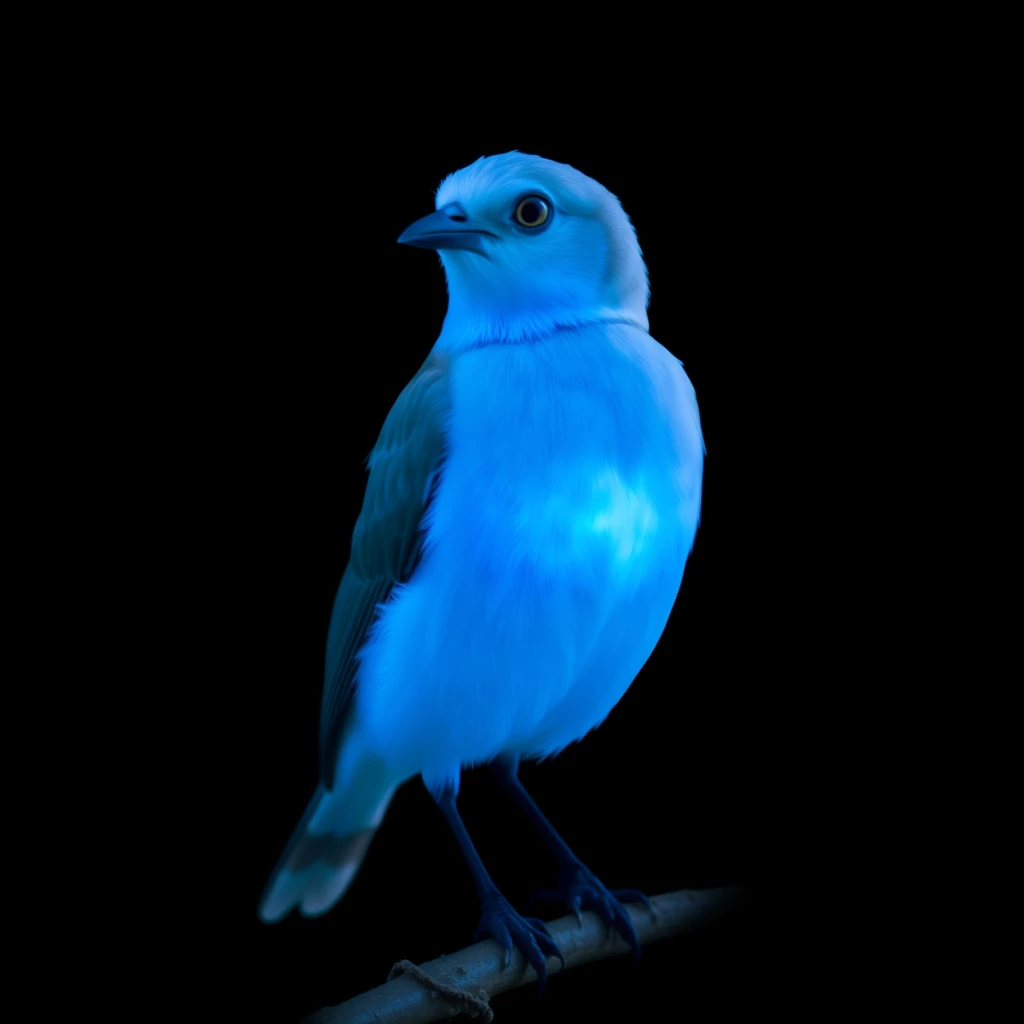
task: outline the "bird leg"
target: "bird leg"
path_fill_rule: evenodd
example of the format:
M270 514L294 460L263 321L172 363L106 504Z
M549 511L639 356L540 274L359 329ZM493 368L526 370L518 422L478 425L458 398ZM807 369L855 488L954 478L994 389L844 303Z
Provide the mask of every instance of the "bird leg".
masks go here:
M500 784L531 820L558 861L558 881L555 889L537 892L531 900L569 906L582 924L581 910L593 909L610 928L614 928L632 949L635 959L639 959L640 945L632 920L622 905L623 902L639 902L651 909L650 900L642 893L634 889L608 890L575 855L534 802L518 778L518 757L505 757L493 761L493 767Z
M513 943L518 947L536 971L538 980L538 995L543 989L547 979L546 956L559 957L564 968L564 959L542 920L520 916L499 891L487 872L458 812L453 788L449 785L434 797L456 838L475 882L480 897L481 917L473 942L492 937L505 949L504 967L509 967Z

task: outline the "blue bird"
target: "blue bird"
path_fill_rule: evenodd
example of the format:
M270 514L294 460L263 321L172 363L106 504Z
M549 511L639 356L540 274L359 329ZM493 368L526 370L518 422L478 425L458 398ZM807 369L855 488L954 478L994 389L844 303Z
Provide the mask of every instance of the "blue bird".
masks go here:
M679 361L648 334L648 275L632 225L615 195L571 166L515 152L482 159L444 179L436 195L436 210L407 228L398 242L440 252L450 301L440 335L425 362L392 407L369 459L368 485L329 625L320 727L320 782L263 895L260 917L273 923L297 906L305 916L328 912L349 886L398 785L419 774L459 841L479 893L482 920L476 938L495 937L509 955L517 945L545 982L545 956L561 956L541 920L520 916L497 890L475 849L455 805L462 768L486 763L553 850L559 865L557 898L577 913L591 907L639 953L636 932L621 902L646 900L638 891L611 892L580 862L533 802L517 778L519 760L551 757L599 725L623 695L657 644L676 598L699 521L704 449L695 392Z

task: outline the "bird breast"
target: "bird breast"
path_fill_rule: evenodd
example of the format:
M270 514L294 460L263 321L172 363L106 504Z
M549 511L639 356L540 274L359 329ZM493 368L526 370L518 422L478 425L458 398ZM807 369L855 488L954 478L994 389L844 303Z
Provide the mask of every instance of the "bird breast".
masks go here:
M431 540L456 539L463 557L485 575L505 572L509 566L531 570L540 578L572 573L577 580L603 585L618 578L625 586L668 557L680 569L692 542L699 510L703 449L694 392L678 361L645 333L620 324L602 329L564 333L531 345L491 345L459 355L452 365L452 410L441 500L430 521Z
M626 688L656 642L677 593L696 527L703 451L693 392L678 362L642 331L618 326L560 335L535 344L493 345L458 353L451 361L451 407L442 475L426 517L424 555L415 577L394 596L363 656L363 706L368 728L378 744L411 759L408 766L437 778L508 749L514 739L539 734L580 678L590 678L606 644L613 678L601 676L601 701L578 711L579 734L597 723Z

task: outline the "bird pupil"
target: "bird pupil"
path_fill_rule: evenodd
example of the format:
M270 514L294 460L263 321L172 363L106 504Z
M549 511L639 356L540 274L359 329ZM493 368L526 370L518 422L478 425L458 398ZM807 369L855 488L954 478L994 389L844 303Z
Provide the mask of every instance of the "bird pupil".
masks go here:
M532 223L539 219L540 214L539 205L535 202L532 201L525 204L523 211L524 219L529 222Z

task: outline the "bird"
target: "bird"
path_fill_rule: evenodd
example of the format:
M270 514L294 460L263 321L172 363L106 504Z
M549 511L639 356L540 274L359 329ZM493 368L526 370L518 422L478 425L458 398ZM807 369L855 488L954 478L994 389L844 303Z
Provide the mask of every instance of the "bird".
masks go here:
M576 856L530 797L518 777L520 761L552 758L604 722L658 644L674 605L699 525L705 448L695 390L681 362L648 333L649 277L633 224L615 194L571 165L515 151L482 158L443 179L432 211L405 229L398 243L438 252L447 283L448 307L434 346L389 411L370 456L365 494L329 623L320 714L318 784L264 891L258 912L265 923L277 922L294 909L311 917L330 911L349 888L398 786L419 775L454 834L478 891L481 921L474 940L493 937L503 948L506 968L515 946L535 969L542 991L549 957L562 957L542 920L517 913L489 876L457 808L461 772L483 765L554 853L558 866L556 887L544 894L577 914L591 908L639 954L637 934L623 903L649 901L637 890L608 890Z

